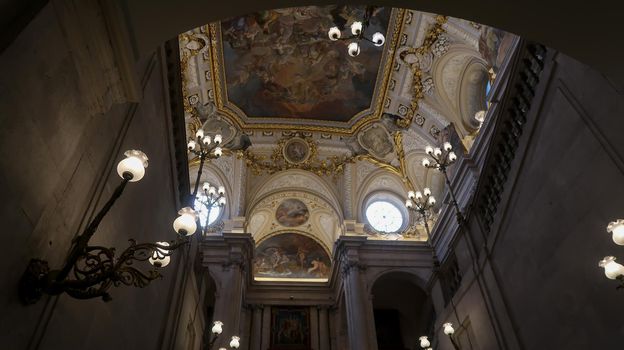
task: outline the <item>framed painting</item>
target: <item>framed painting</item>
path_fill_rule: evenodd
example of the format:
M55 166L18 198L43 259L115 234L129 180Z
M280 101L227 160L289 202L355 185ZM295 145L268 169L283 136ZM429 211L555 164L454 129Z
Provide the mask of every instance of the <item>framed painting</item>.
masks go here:
M271 335L271 343L270 350L311 350L310 345L310 332L309 309L298 307L272 307Z

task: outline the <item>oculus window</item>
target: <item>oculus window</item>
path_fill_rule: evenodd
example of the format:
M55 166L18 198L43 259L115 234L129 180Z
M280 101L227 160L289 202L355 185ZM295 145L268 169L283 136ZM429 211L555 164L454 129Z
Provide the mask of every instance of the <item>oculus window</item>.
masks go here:
M389 233L398 232L402 227L404 223L404 216L401 210L393 203L383 200L378 200L370 203L366 208L365 215L368 222L376 231Z

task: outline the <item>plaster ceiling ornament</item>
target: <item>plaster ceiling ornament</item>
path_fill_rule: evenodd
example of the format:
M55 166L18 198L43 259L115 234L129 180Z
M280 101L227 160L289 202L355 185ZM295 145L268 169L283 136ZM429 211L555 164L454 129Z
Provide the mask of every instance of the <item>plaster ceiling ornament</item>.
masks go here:
M417 125L421 127L423 126L426 120L421 114L416 114L416 118L415 116L414 121L416 124Z
M450 42L449 38L445 35L440 35L433 45L432 50L432 52L435 56L440 57L442 56L449 51Z
M426 79L422 80L422 88L423 92L429 95L432 95L434 91L434 85L433 78L431 77L427 77Z
M381 123L376 123L359 133L357 137L359 144L373 156L379 159L384 159L390 154L394 152L394 146L390 135L385 127Z
M285 160L290 163L295 164L299 164L304 162L309 159L311 152L309 144L303 139L299 137L294 137L286 141L282 150L282 154Z

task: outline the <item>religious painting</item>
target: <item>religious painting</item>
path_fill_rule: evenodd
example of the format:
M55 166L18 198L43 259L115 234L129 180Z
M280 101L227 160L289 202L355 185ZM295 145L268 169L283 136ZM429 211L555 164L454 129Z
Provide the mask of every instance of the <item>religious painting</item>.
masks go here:
M270 350L310 350L309 308L293 307L272 307L271 335L271 345Z
M347 47L349 41L330 41L326 32L333 26L339 26L347 36L351 22L363 19L366 6L334 5L321 7L314 6L267 10L229 19L221 22L222 49L228 100L234 103L249 117L279 117L347 122L358 113L370 108L382 56L384 49L364 40L360 41L361 53L356 57L349 57ZM368 36L381 31L386 37L391 14L391 8L375 7L366 32Z
M327 253L320 244L310 237L295 233L284 233L269 238L263 241L256 247L253 268L254 276L256 280L262 280L279 278L298 279L307 279L311 281L320 281L319 279L327 280L331 267L331 261Z
M308 209L306 205L302 201L298 199L290 198L282 201L276 210L275 217L278 223L283 226L288 227L294 227L299 226L307 222L310 214Z
M390 135L383 125L379 124L375 124L358 134L358 140L361 146L365 149L372 155L377 158L383 158L390 153L394 151L394 145Z
M300 138L296 137L287 141L283 149L283 155L286 161L294 164L298 164L306 161L310 156L310 148L307 142Z

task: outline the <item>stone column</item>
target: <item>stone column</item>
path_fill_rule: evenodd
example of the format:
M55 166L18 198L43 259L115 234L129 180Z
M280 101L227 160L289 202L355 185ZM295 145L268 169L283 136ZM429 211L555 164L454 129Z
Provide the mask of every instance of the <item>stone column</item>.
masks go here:
M262 316L263 320L262 335L262 341L261 350L268 350L270 346L271 326L271 307L269 306L265 306L263 310L263 314Z
M251 330L251 336L249 341L250 343L249 350L261 350L262 340L263 318L263 305L252 305L253 312Z
M321 306L318 311L319 325L319 350L330 350L330 338L328 317L328 308L324 306Z
M253 248L253 242L250 236L246 234L235 234L225 233L221 235L203 237L200 246L200 252L203 265L209 269L216 283L215 303L213 321L218 320L223 322L223 332L216 341L214 348L227 347L232 336L242 336L240 344L249 343L250 339L244 339L244 326L242 322L243 292L247 274L249 270L251 253ZM204 332L211 332L208 327ZM241 344L241 348L248 347Z
M375 336L374 321L371 312L372 308L371 303L364 280L365 265L360 261L358 251L359 247L365 243L367 237L359 236L344 236L339 239L337 246L341 267L342 277L344 286L347 317L347 325L350 347L354 350L377 350L374 341Z
M309 307L310 319L310 338L311 340L310 345L312 350L319 350L319 331L318 312L318 308L314 306Z

